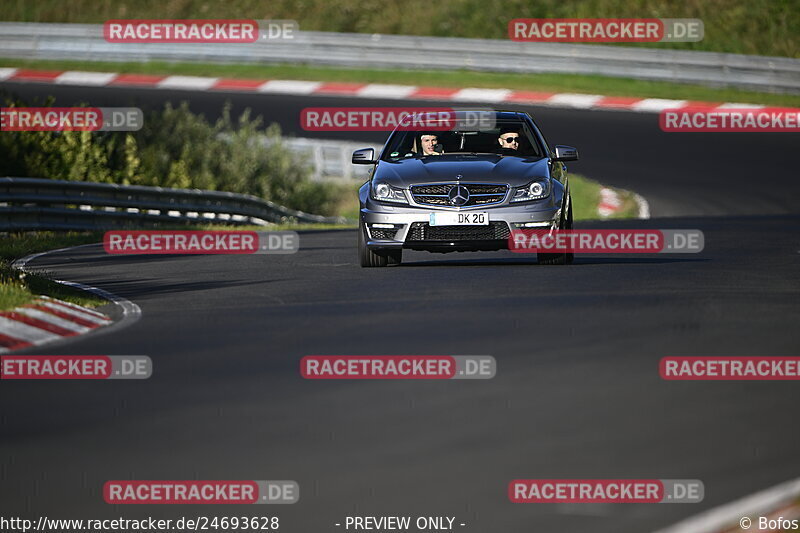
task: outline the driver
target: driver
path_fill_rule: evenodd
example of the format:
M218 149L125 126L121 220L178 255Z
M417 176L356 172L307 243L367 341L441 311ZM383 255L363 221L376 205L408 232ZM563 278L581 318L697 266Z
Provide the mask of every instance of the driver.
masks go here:
M503 128L500 133L498 140L501 149L516 151L519 149L520 134L518 129L508 128Z

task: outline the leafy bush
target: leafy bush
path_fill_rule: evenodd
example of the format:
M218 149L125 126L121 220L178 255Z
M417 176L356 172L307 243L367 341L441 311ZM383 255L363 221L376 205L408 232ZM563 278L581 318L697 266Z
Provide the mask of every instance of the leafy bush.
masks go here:
M152 112L146 116L144 126L139 132L1 132L0 139L0 175L139 185L216 190L255 195L291 208L325 215L334 214L349 188L310 181L310 167L289 151L282 142L280 127L275 123L264 129L260 118L252 118L248 108L235 121L231 116L229 103L225 106L221 117L212 124L202 115L192 113L185 102L178 107L167 104L162 111ZM22 106L20 102L9 102L8 106Z

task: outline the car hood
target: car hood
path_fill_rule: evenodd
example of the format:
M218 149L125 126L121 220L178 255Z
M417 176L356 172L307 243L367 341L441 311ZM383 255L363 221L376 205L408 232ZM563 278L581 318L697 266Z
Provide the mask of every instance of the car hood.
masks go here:
M463 183L507 183L513 186L520 186L530 182L534 177L549 177L548 158L527 158L511 156L487 155L466 155L446 154L441 156L407 159L396 162L380 161L372 180L385 182L395 187L406 188L412 185L426 183L453 182L458 180Z

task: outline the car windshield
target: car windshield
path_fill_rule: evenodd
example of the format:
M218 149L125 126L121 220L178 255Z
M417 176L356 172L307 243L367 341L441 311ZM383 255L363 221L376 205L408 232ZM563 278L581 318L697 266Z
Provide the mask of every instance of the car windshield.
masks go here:
M425 158L457 153L484 154L524 157L542 157L541 150L526 122L519 119L498 119L491 129L483 129L444 131L398 130L393 133L381 158L386 161L395 161L411 158Z

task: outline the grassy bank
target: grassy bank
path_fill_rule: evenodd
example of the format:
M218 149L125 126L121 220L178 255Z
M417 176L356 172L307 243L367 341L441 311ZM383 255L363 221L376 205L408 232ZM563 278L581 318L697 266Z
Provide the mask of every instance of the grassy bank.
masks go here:
M45 295L88 307L95 307L108 302L89 293L68 287L51 280L47 273L27 274L10 267L13 261L31 254L60 248L102 241L102 235L98 233L72 233L62 234L47 232L25 234L11 234L0 238L0 310L6 310L30 303L39 295Z
M800 57L800 11L796 0L604 0L581 1L543 0L453 0L445 2L431 2L427 0L407 0L395 3L378 0L230 0L221 3L204 0L73 0L67 2L61 0L6 0L0 4L0 19L11 21L101 23L107 19L124 18L156 19L177 18L224 19L237 18L270 19L292 19L298 21L301 30L506 39L508 22L515 18L701 18L705 27L705 38L697 43L653 43L624 45L778 56Z
M0 67L11 67L50 70L74 70L161 75L187 75L252 79L285 79L319 81L396 84L452 88L501 88L524 91L564 92L648 98L646 97L715 102L734 102L793 107L800 107L800 95L771 94L731 89L718 89L702 86L598 76L557 74L522 74L477 72L460 70L447 71L360 69L317 67L302 65L270 65L182 63L149 62L143 63L124 63L81 61L18 60L0 58Z
M571 174L570 179L571 192L574 209L574 220L595 220L600 218L597 209L600 202L600 190L605 187L614 190L622 202L619 210L607 218L614 219L624 219L637 218L639 208L633 192L604 186L600 183L578 174Z

